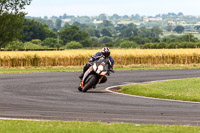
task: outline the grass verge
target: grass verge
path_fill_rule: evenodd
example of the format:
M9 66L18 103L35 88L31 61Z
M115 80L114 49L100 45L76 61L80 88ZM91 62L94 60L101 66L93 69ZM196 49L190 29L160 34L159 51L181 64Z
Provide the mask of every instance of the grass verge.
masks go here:
M68 67L31 67L23 68L25 67L13 68L0 68L0 74L7 73L26 73L43 72L65 72L78 71L82 71L83 67L84 66L70 66ZM147 70L164 69L200 69L200 65L132 65L128 66L117 66L113 69L118 70Z
M40 67L36 68L38 67L34 68L0 68L0 74L15 73L29 73L44 72L67 72L78 71L82 71L82 68L76 68L78 67L72 68L50 68L46 67L48 68Z
M189 101L193 101L200 102L200 78L191 78L187 79L182 79L178 80L168 81L159 82L142 84L130 85L122 87L121 88L119 91L119 92L129 94L142 96L158 98L169 99L180 100Z
M134 133L132 132L139 133L200 133L200 127L192 126L185 126L165 125L143 125L135 124L115 123L109 123L87 122L71 122L51 121L25 121L5 120L0 120L0 132L3 133Z

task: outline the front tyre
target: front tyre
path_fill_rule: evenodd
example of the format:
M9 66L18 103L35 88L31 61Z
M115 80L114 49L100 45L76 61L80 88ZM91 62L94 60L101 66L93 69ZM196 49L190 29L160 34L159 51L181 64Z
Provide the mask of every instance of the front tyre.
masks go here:
M87 82L82 90L82 92L87 92L87 90L91 88L95 85L97 81L97 77L94 75L92 75L88 77L89 79L89 81Z
M81 93L82 92L82 88L83 87L79 86L78 89Z

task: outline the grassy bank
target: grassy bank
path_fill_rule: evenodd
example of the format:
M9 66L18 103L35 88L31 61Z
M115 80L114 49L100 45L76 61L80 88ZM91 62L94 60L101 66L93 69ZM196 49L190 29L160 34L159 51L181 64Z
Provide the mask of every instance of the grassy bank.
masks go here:
M83 67L84 66L80 66L78 67L24 67L10 68L6 67L4 68L0 68L0 74L13 73L27 73L44 72L67 72L78 71L82 71ZM147 70L164 69L200 69L200 65L133 65L129 66L118 66L114 67L114 70Z
M200 127L190 126L184 126L164 125L144 125L134 124L114 123L109 123L111 124L106 123L78 122L71 122L51 121L20 121L4 120L0 120L0 132L3 133L135 133L185 133L200 133Z
M200 102L200 78L192 78L188 79L185 79L169 81L160 82L143 84L131 85L122 87L121 91L120 89L119 92L120 92L128 94L143 96L159 98L170 99L179 100L192 101L196 101Z

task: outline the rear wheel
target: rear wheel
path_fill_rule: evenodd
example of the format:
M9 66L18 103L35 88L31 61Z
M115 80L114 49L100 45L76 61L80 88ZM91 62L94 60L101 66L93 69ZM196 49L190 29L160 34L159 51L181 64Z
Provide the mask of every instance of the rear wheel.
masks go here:
M94 75L92 75L88 77L89 79L89 81L87 82L82 90L82 92L87 92L88 89L92 88L95 83L96 85L97 77Z

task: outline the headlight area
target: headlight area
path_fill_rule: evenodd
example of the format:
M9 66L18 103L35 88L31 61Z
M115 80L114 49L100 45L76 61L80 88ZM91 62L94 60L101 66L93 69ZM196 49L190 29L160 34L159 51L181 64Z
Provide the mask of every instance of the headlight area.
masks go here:
M97 67L96 62L93 66L93 70L96 71L97 69Z
M96 73L98 73L98 74L104 70L104 66L103 65L99 65L97 70Z

